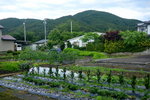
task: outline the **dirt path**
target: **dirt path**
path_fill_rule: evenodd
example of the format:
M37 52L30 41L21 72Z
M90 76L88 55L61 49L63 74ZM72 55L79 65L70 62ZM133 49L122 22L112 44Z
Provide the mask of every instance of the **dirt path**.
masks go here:
M16 72L18 73L12 73L4 74L0 74L0 78L10 76L21 74L21 72Z
M1 87L0 85L0 100L54 100L56 99L49 98L45 96L35 95L36 94L31 94L25 91L21 91L7 88L5 87Z
M125 58L117 58L101 59L96 60L93 62L84 62L83 64L83 62L78 65L87 66L104 66L112 68L119 68L131 70L139 70L139 71L141 70L150 72L150 55L139 55L141 56L136 56Z

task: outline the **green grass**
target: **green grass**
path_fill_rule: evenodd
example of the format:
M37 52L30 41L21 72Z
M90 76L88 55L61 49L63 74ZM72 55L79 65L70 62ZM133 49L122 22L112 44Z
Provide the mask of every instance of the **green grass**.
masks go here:
M21 99L20 99L13 95L13 91L9 90L4 90L6 91L0 92L0 100L23 100ZM1 88L1 87L0 86L0 88Z
M4 62L0 62L0 70L3 71L13 72L20 71L19 64L22 62L16 61L6 61Z
M100 59L107 58L109 57L105 54L101 52L87 51L83 51L76 49L70 48L66 48L63 52L69 53L67 52L71 53L75 53L79 56L90 56L94 59Z
M115 100L111 97L101 96L97 96L96 99L97 100Z
M0 55L0 59L11 59L15 57L12 55Z
M111 71L116 71L116 72L140 72L140 73L146 73L146 72L143 71L130 71L131 70L121 69L121 68L107 68L108 67L94 66L93 68L92 66L90 67L90 66L86 67L85 66L70 66L65 68L67 68L67 70L73 70L73 71L78 71L81 70L86 72L87 71L90 70L92 73L95 73L97 71L97 69L100 69L101 72L109 72L111 70ZM147 73L148 73L148 72Z

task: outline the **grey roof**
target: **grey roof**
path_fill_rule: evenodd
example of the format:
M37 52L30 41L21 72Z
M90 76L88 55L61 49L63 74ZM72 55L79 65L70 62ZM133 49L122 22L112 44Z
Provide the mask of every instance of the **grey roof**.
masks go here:
M0 27L0 29L3 29L4 28L1 24Z
M38 41L34 43L36 44L41 44L45 43L45 39L41 40ZM46 42L48 41L47 39Z
M13 37L9 35L2 35L1 39L3 40L10 41L14 41L17 40Z
M142 23L138 23L137 26L140 27L147 27L145 26L150 25L150 21L143 21Z
M147 24L150 24L150 21L146 21L143 23Z

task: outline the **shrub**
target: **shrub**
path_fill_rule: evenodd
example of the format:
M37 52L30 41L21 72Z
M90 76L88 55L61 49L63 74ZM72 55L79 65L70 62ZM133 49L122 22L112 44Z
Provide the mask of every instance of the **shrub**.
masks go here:
M81 81L83 77L82 70L78 71L79 74L78 77Z
M104 39L110 41L114 41L121 40L122 39L120 33L119 35L119 31L108 31L110 32L106 32L105 36L104 34Z
M11 53L12 55L13 51L12 50L8 50L7 53L10 54Z
M149 74L146 76L145 76L144 80L145 78L144 82L145 88L148 89L150 88L150 75Z
M112 54L110 53L123 52L125 48L124 45L123 41L105 41L104 48L105 46L104 52L108 53Z
M61 42L60 45L61 50L63 51L65 47L65 43L63 42Z
M65 82L66 79L66 68L64 66L63 71L63 78Z
M96 72L97 80L98 84L100 81L101 75L100 77L101 74L100 69L97 69L97 74Z
M0 71L5 72L13 72L20 71L20 67L19 66L21 62L17 61L12 61L6 62L7 61L3 62L0 62Z
M109 84L109 86L112 80L112 72L111 69L107 77L107 81Z
M23 71L30 71L28 70L32 67L31 63L27 62L25 63L21 63L20 65L20 69Z
M90 51L81 51L77 49L69 48L68 48L64 50L64 53L71 53L69 54L73 53L74 55L83 56L90 56L94 58L92 59L96 59L107 58L107 57L108 56L103 53Z
M59 87L60 85L60 83L58 82L48 82L48 85L51 87Z
M98 51L103 52L104 50L104 44L102 43L88 43L86 46L86 50L89 51Z
M135 89L136 83L136 76L132 76L131 84L132 88L132 89L133 94Z
M67 48L72 48L72 46L70 42L68 40L67 42Z
M91 73L89 69L87 72L87 77L89 82L90 80L90 73Z
M52 67L50 67L49 70L48 74L49 74L51 78L53 75Z
M124 78L123 71L119 76L119 81L120 85L123 85L124 83Z
M107 58L107 56L103 53L94 53L93 59L98 59Z
M24 60L48 60L49 58L48 53L40 51L34 51L29 49L25 49L27 50L22 51L19 56L19 59Z
M86 46L86 50L89 51L95 51L94 46L94 44L92 43L88 43Z
M79 55L80 51L81 50L70 48L66 48L66 50L65 48L63 52L66 53L74 53L78 55Z
M112 91L104 90L99 90L97 91L99 95L106 96L108 96L119 99L123 99L127 97L127 95L125 93L121 92Z
M74 79L74 73L75 72L71 71L71 75L70 75L71 77L72 83Z
M78 89L79 86L73 84L69 84L68 83L67 88L73 91Z
M94 94L98 93L98 88L96 87L90 87L89 90L89 92Z

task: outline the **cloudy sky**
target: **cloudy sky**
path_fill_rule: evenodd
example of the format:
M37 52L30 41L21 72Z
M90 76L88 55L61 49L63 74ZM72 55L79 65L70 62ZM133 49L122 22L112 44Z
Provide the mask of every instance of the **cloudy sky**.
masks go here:
M150 20L150 0L0 0L0 19L8 18L8 17L27 18L32 18L41 19L48 18L53 19L68 15L73 15L79 12L87 10L93 10L104 11L112 13L124 18L135 19L144 20L142 21L149 20Z

